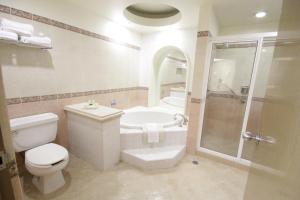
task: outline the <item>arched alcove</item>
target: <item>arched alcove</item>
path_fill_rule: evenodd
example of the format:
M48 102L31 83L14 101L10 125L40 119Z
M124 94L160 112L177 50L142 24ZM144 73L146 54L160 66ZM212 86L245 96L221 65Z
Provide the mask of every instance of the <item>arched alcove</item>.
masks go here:
M184 86L184 98L183 113L184 113L188 91L189 85L188 77L189 77L190 62L187 56L184 51L183 52L180 48L173 46L165 46L156 51L154 55L152 60L153 60L151 80L149 90L149 106L157 106L160 104L161 96L161 83L163 82L162 77L162 67L164 67L163 63L164 63L166 59L172 60L179 63L181 62L184 67L182 67L182 70L184 70L185 81ZM179 54L183 55L178 57L176 56L172 57L171 55L179 55ZM179 67L177 65L176 72L176 74L178 69L179 71Z

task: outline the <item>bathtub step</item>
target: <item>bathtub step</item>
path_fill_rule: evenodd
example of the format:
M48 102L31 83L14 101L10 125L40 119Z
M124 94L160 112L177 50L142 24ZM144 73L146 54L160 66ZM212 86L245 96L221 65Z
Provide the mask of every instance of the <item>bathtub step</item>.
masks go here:
M121 159L125 162L141 168L144 169L158 169L169 168L175 166L181 159L184 156L185 152L185 148L184 144L179 146L159 147L150 148L136 149L123 150L121 154Z

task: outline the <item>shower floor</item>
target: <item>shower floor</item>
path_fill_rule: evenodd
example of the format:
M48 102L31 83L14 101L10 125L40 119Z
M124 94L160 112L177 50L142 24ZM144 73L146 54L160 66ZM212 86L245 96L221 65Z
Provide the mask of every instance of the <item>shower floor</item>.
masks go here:
M50 195L44 196L37 191L31 183L31 176L27 173L24 178L24 187L25 199L39 199L82 200L153 200L183 200L187 199L192 200L242 200L248 173L244 170L230 166L204 158L187 155L175 168L161 170L143 171L125 163L118 164L114 169L103 172L96 171L91 165L81 160L70 154L70 162L64 173L66 184L62 189ZM198 165L191 164L194 159L198 159Z

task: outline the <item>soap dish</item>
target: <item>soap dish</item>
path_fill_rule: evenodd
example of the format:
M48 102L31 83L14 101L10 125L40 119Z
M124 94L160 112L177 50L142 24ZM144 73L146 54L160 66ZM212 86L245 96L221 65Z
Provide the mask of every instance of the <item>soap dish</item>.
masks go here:
M93 105L86 104L85 106L84 104L84 109L88 109L93 110L94 109L98 109L98 104L91 104Z

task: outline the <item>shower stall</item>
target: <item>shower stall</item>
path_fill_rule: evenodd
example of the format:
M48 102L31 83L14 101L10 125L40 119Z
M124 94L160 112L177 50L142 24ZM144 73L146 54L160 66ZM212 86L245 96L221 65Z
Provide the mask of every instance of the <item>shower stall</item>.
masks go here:
M261 36L249 37L220 37L212 38L209 42L207 60L204 72L203 95L203 101L201 105L200 116L200 125L198 143L198 150L200 151L227 159L237 161L245 164L249 164L251 153L255 143L245 141L242 136L244 132L250 132L259 133L260 114L265 98L265 94L269 71L271 65L275 43L276 33L269 33Z

